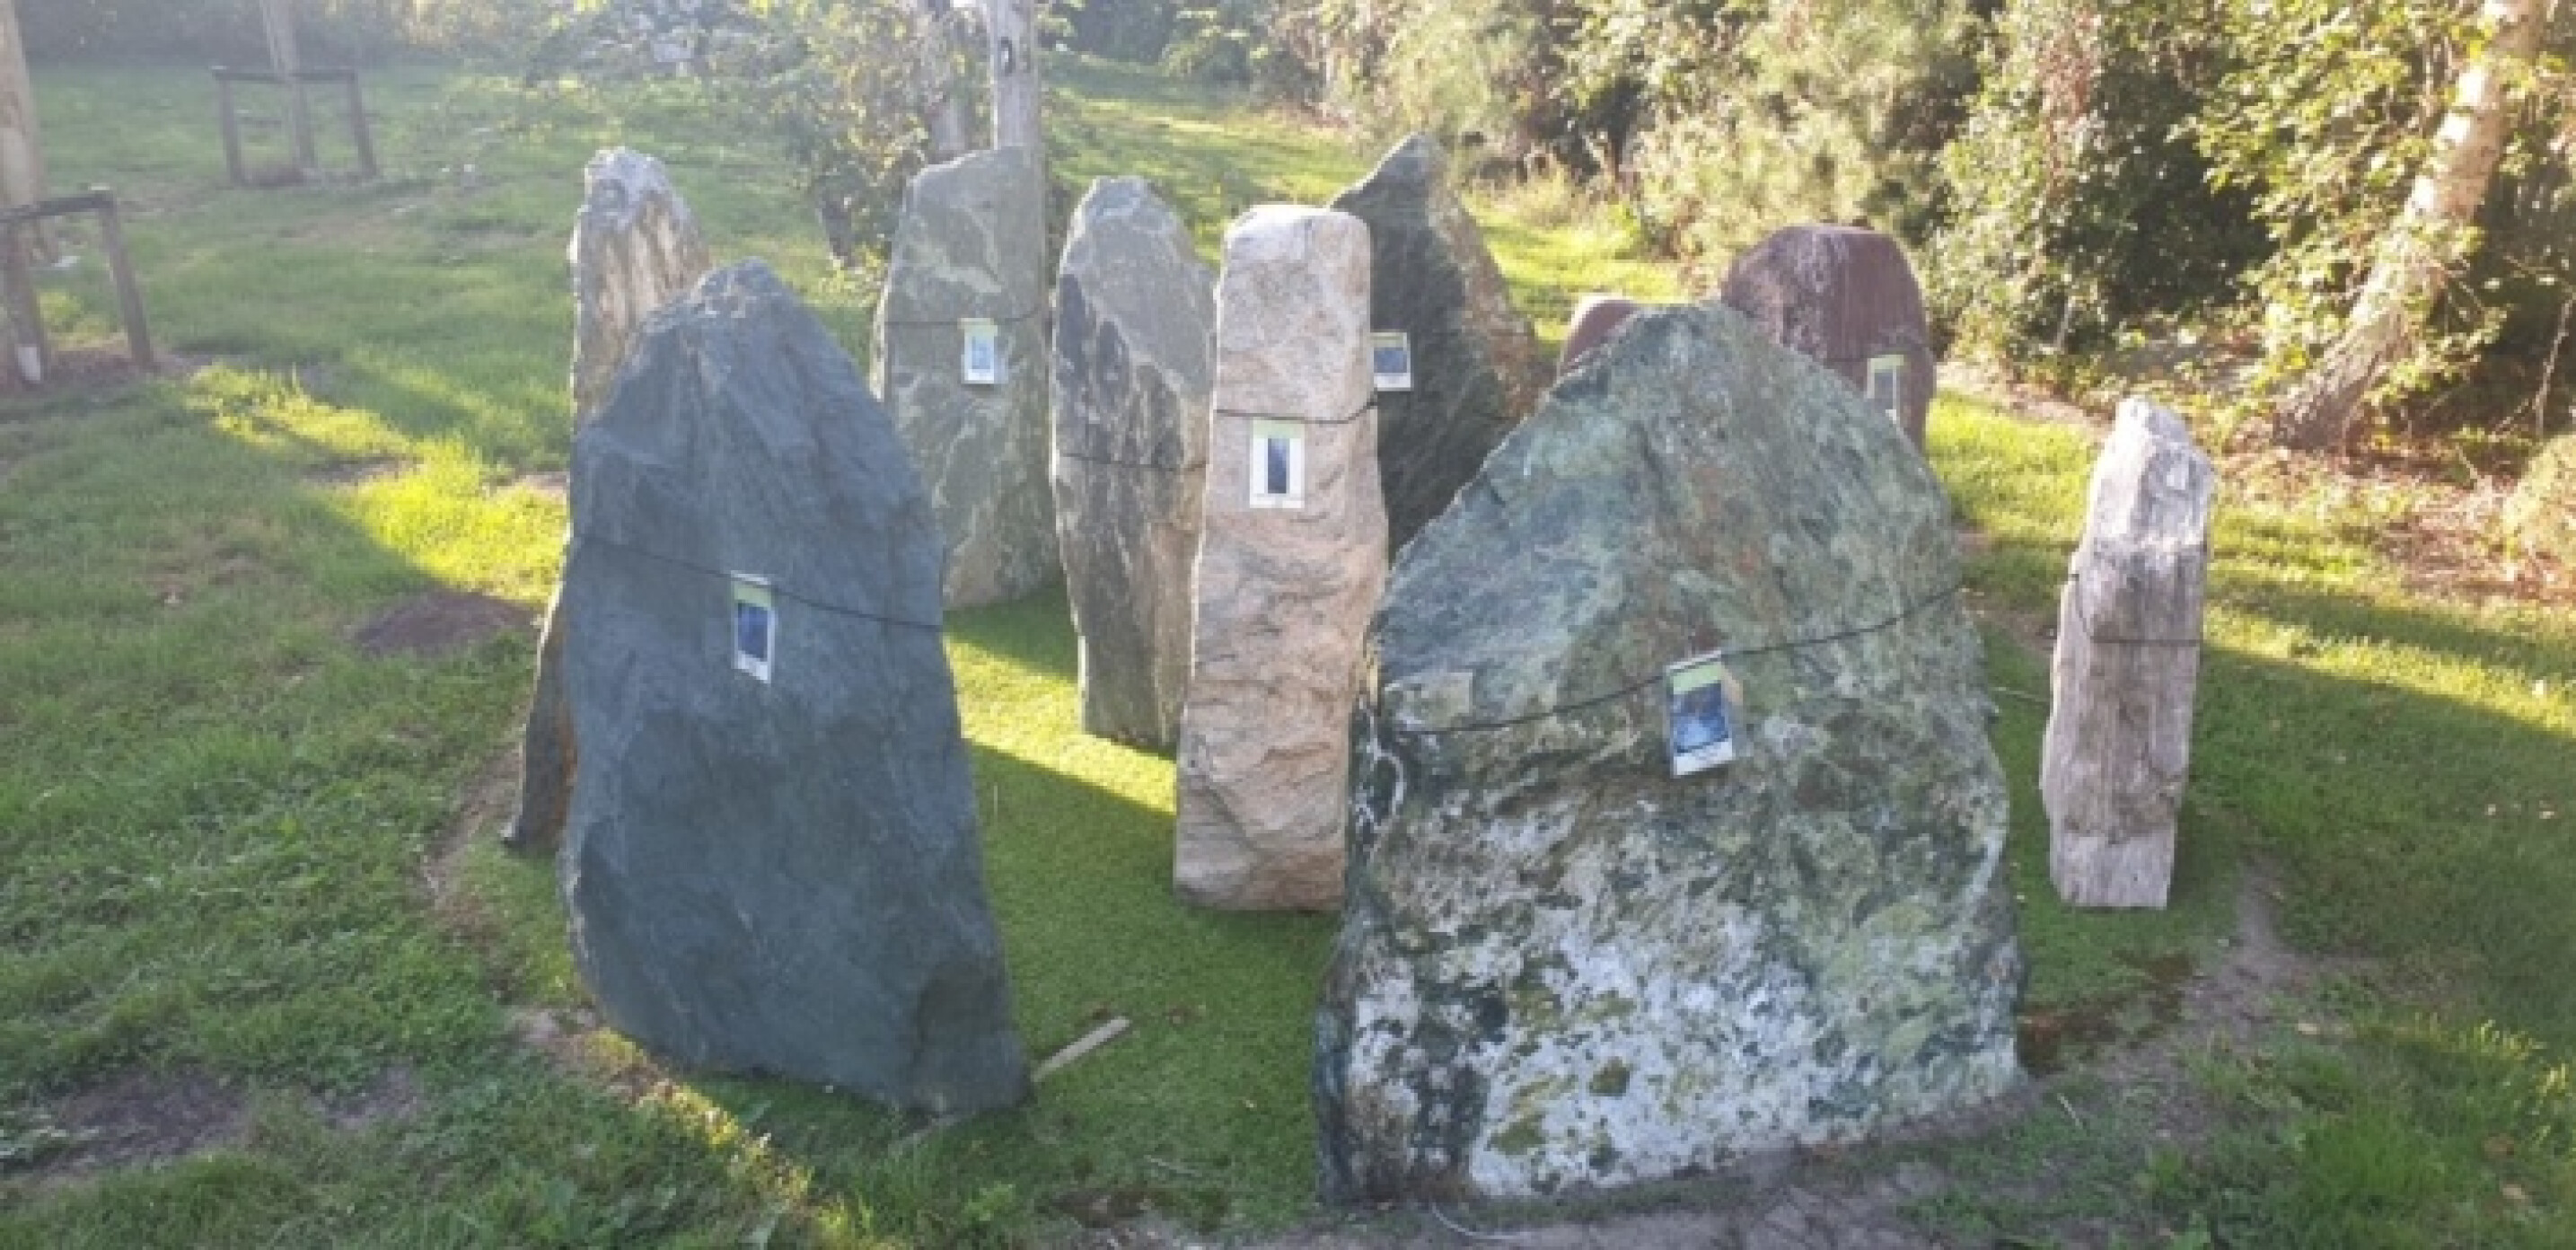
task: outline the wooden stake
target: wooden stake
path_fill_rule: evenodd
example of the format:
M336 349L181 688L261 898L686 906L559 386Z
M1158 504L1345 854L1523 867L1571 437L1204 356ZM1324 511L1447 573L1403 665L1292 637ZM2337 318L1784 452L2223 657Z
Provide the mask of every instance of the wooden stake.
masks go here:
M293 0L261 0L261 8L274 70L287 90L287 116L298 170L309 178L319 173L319 166L310 118L309 101L301 75L300 55L294 21Z
M120 304L120 315L128 340L132 363L141 372L150 373L156 366L140 292L127 251L121 227L121 214L112 192L106 187L92 187L92 194L101 198L98 213L103 248Z

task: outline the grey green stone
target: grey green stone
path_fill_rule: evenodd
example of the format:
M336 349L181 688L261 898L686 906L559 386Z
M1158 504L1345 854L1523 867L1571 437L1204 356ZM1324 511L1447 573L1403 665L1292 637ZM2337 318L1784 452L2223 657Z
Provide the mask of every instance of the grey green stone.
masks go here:
M1048 373L1044 176L1036 153L1023 147L975 153L922 171L907 190L875 326L872 362L876 387L929 492L946 549L945 602L952 609L1015 600L1055 581L1060 571L1049 484ZM970 385L963 379L963 320L997 322L999 383Z
M2008 794L1992 749L1979 638L1954 592L1960 573L1945 495L1903 435L1842 382L1775 344L1732 311L1715 306L1640 311L1493 453L1476 482L1400 556L1374 627L1374 680L1354 724L1352 847L1344 920L1320 1012L1316 1083L1325 1187L1338 1200L1549 1194L1677 1177L1753 1150L1850 1140L1999 1094L2016 1081L2013 1019L2021 972L2002 861ZM1664 665L1722 647L1735 677L1735 762L1679 781L1669 776Z
M1215 276L1195 255L1187 226L1139 178L1096 180L1073 216L1057 283L1053 367L1055 516L1071 610L1079 640L1079 708L1084 732L1154 748L1170 748L1177 736L1190 659L1194 562L1198 552L1214 369Z

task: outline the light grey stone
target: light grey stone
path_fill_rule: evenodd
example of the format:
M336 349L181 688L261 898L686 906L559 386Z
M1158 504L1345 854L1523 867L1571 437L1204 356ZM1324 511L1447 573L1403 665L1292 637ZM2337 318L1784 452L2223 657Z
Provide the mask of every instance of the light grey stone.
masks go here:
M608 1021L649 1049L690 1068L767 1073L829 1084L903 1108L949 1114L1016 1102L1029 1085L983 879L969 764L940 630L939 543L926 498L885 416L830 333L758 262L722 270L651 319L605 410L576 436L571 504L575 527L562 596L566 688L583 751L560 868L577 968ZM767 681L736 670L736 572L770 579L776 629Z
M1358 217L1368 226L1372 251L1372 329L1409 335L1413 386L1380 395L1379 461L1392 549L1399 549L1446 508L1502 437L1534 409L1547 384L1546 361L1531 325L1511 304L1508 288L1474 220L1451 186L1446 155L1432 138L1416 133L1394 147L1366 179L1337 196L1328 207Z
M1890 237L1864 228L1823 224L1792 226L1776 232L1733 261L1722 289L1722 300L1754 322L1778 342L1819 362L1865 394L1871 393L1871 361L1891 357L1904 362L1897 381L1893 418L1919 450L1924 446L1930 407L1937 387L1936 365L1920 286L1902 248Z
M1038 157L1028 148L982 151L920 172L907 190L875 326L872 376L927 489L946 544L946 606L960 609L1017 599L1050 584L1060 573L1049 485L1048 351L1045 292L1045 190ZM962 320L997 322L999 383L970 384L964 380Z
M2021 972L2002 861L2008 792L1990 745L1980 640L1955 593L1960 575L1947 500L1919 455L1848 387L1774 344L1734 312L1712 306L1639 312L1491 456L1480 476L1398 559L1373 634L1374 679L1355 730L1349 898L1319 1017L1317 1087L1326 1191L1338 1200L1546 1194L1672 1178L1755 1151L1848 1140L2001 1093L2015 1081L2014 1008ZM1730 653L1734 760L1706 773L1672 777L1664 666L1718 648Z
M2052 673L2052 708L2042 747L2041 794L2051 827L2051 877L2062 899L2079 907L2163 908L2173 872L2179 812L2188 776L2215 478L2213 467L2174 412L2140 399L2123 402L2092 479L2086 527L2064 587Z
M1324 909L1341 896L1349 721L1366 622L1385 583L1387 523L1379 492L1367 346L1370 274L1367 227L1349 214L1267 205L1247 214L1228 231L1218 297L1216 391L1196 587L1192 664L1177 762L1176 889L1190 903L1228 909ZM1305 477L1300 506L1253 508L1251 454L1261 418L1280 420L1302 437Z
M1057 281L1052 383L1056 525L1079 648L1080 718L1085 733L1167 750L1176 742L1189 668L1193 567L1197 554L1213 382L1214 276L1195 256L1187 227L1139 178L1096 180L1073 216Z
M604 403L645 317L690 289L713 265L694 217L657 159L622 147L598 152L585 169L586 193L568 249L574 292L576 330L571 379L576 430ZM578 751L561 681L562 638L557 603L550 603L540 640L534 689L522 739L522 780L519 804L503 836L507 844L524 849L553 851L559 844L569 805Z

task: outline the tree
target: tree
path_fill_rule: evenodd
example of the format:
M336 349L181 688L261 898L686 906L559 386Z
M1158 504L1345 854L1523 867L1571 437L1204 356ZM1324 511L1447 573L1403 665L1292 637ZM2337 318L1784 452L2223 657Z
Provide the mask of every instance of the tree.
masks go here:
M1038 67L1036 0L983 0L989 37L994 147L1030 147L1043 153L1042 88Z
M2320 363L2273 410L2273 441L2293 448L2318 449L2339 443L2360 407L2394 367L2412 354L2448 279L2476 246L2475 222L2505 148L2520 87L2527 82L2545 31L2549 0L2483 0L2480 17L2485 41L2465 62L2452 87L2451 102L2403 208L2379 238L2370 270L2339 338Z

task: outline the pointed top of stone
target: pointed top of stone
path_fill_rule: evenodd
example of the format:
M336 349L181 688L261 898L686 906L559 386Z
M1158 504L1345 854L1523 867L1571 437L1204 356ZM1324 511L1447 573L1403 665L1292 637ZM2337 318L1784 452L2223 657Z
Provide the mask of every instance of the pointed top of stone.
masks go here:
M646 316L682 294L712 267L712 259L693 214L658 159L623 147L600 150L585 167L585 194L566 253L573 272L576 319L572 387L577 424L605 403L615 376Z
M1220 288L1215 405L1232 411L1339 421L1358 409L1368 398L1367 336L1368 226L1352 215L1305 205L1254 206L1227 229L1224 246L1226 269ZM1354 345L1346 366L1315 377L1313 356L1265 349L1284 342L1328 342Z
M602 149L587 163L584 173L586 193L580 223L590 229L634 229L639 215L656 199L681 205L680 197L663 163L655 157L623 147ZM693 218L689 227L694 234Z
M1336 196L1330 207L1360 217L1372 232L1372 330L1408 336L1411 386L1382 395L1381 467L1393 546L1399 548L1448 505L1498 442L1536 407L1548 380L1546 362L1531 324L1512 304L1506 282L1471 214L1450 182L1448 157L1432 138L1415 133L1392 149L1366 179Z
M2196 445L2178 413L2151 401L2133 397L2121 402L2113 433L2105 446L2090 487L2086 541L2090 545L2116 543L2132 547L2198 548L2206 545L2215 493L2215 471L2208 457Z

